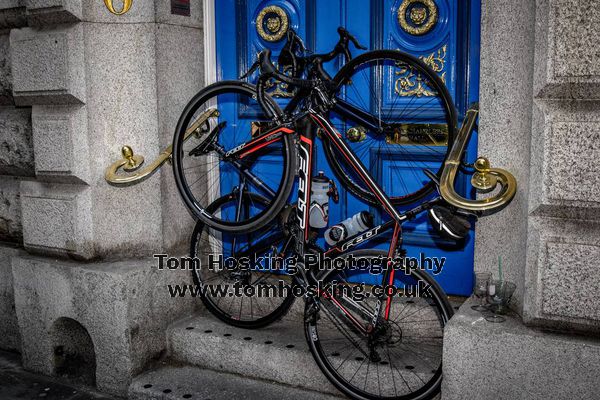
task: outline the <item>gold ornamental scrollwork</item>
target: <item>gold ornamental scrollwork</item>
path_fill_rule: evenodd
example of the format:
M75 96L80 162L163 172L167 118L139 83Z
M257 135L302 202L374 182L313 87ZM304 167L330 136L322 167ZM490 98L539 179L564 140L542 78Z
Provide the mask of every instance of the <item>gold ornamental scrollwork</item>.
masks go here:
M404 0L399 7L397 14L398 21L402 29L409 34L417 36L423 35L431 31L438 21L438 9L434 0Z
M265 88L271 97L286 98L292 98L297 92L286 83L282 82L278 82L270 80L265 83ZM282 72L286 75L290 74L292 66L284 67ZM278 70L279 68L278 64L276 61L274 64Z
M435 91L429 88L423 81L422 75L412 68L402 64L397 64L398 69L395 73L397 77L394 85L396 94L403 97L411 96L422 97L428 97L436 95ZM446 72L444 70L446 57L447 45L445 45L436 51L426 56L419 57L424 63L440 76L441 80L445 83Z
M289 27L289 16L283 8L279 6L272 5L264 8L259 12L255 22L258 35L264 40L270 42L275 42L281 40L286 33Z

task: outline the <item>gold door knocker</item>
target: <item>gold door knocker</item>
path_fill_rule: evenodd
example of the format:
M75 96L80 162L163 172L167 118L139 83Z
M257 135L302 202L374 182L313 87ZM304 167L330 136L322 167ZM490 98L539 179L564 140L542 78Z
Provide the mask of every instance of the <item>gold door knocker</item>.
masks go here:
M417 36L423 35L431 31L438 21L438 9L434 0L404 0L399 7L397 14L398 21L402 29L409 34Z
M275 42L281 40L289 29L289 17L285 10L281 7L273 5L274 6L267 6L260 11L255 22L258 35L264 40L270 42Z

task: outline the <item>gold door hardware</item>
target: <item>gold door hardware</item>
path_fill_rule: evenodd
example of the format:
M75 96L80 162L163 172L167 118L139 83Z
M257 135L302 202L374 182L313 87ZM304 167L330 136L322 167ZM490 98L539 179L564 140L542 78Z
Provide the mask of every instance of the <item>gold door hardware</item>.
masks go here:
M388 134L385 141L389 144L410 145L447 146L448 136L448 132L447 125L443 124L428 124L399 124L394 126L393 133Z
M288 30L290 23L288 15L282 7L275 5L264 7L257 15L255 23L258 35L264 40L270 42L276 42L282 39Z
M359 142L363 141L366 137L366 130L364 127L360 126L356 126L351 128L347 130L346 135L347 139L351 142Z
M478 115L478 109L471 108L467 112L464 121L445 163L440 179L439 191L442 198L455 207L470 211L491 212L508 204L515 197L517 183L513 175L508 171L497 168L491 168L488 160L482 157L477 160L475 166L477 171L472 178L475 182L474 187L482 187L484 192L492 191L500 185L500 191L494 196L477 200L467 199L457 194L454 188L454 182L461 163L462 156Z
M497 183L498 178L494 175L490 174L490 163L488 159L484 157L480 157L474 162L474 167L477 172L472 175L471 181L472 185L479 191L484 192L488 192L494 189Z
M115 9L113 4L113 0L104 0L105 5L110 12L115 15L122 15L128 12L132 6L133 0L123 0L122 3L122 8L119 12Z
M398 9L397 16L398 22L404 31L412 35L419 36L429 33L437 23L438 19L438 9L434 0L404 0Z
M105 180L112 184L120 185L138 183L151 175L167 161L170 160L172 153L172 145L168 146L155 160L144 168L139 170L144 162L144 157L140 155L136 155L131 147L126 145L122 147L121 151L123 158L115 162L108 167L105 173ZM198 117L185 132L183 140L185 142L194 133L198 138L200 134L208 130L207 122L210 117L219 117L219 111L215 108L210 108ZM116 173L121 168L126 172L133 172L133 174L120 175Z
M394 90L397 95L404 97L409 97L416 96L416 98L437 96L437 92L429 88L422 75L412 67L407 66L397 62L395 66L399 69L393 73L397 76L394 85ZM419 56L419 59L425 63L429 67L440 76L442 82L446 83L446 71L444 71L446 61L447 49L446 44L427 56Z

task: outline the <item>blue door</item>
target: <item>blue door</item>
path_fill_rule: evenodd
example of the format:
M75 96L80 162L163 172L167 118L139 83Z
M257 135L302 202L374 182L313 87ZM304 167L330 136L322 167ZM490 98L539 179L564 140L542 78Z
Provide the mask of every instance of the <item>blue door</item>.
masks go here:
M318 53L330 51L338 40L337 27L344 26L364 45L371 49L398 49L420 57L442 77L448 87L459 113L459 124L468 106L478 98L480 0L380 0L376 1L352 0L273 0L269 1L247 0L216 0L216 33L217 79L235 79L247 70L255 59L257 53L266 48L272 49L274 61L285 41L285 30L292 28L303 38L308 48ZM465 241L458 244L442 238L432 231L425 214L404 226L404 244L409 256L446 257L443 272L435 277L448 294L470 295L472 286L474 229ZM413 166L404 164L393 155L381 156L374 150L362 161L385 189L392 188L398 173L405 173ZM368 207L338 186L340 190L340 204L330 204L330 226ZM395 86L397 96L412 95L417 91L426 98L427 89L420 86L417 77L403 75L404 85ZM271 94L283 106L291 95L285 85L275 85L269 89ZM317 142L317 170L323 170L328 177L334 177L326 162L323 151ZM457 190L471 198L474 194L467 177L458 177ZM476 137L474 136L467 149L467 161L476 159ZM329 63L326 67L332 77L341 65L341 60ZM353 55L359 54L354 48Z

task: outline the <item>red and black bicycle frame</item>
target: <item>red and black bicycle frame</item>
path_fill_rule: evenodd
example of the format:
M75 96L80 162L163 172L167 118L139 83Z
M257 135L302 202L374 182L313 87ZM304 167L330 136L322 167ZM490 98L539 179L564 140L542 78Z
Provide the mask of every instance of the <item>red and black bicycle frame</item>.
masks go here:
M350 167L354 169L356 173L379 201L384 211L390 216L391 220L364 232L345 239L327 251L325 255L333 257L342 255L351 249L375 238L386 232L393 230L392 237L388 251L389 264L382 277L382 287L393 284L395 271L391 264L397 249L401 243L401 224L409 218L409 212L400 213L394 208L386 194L370 175L365 167L342 139L340 135L326 118L315 112L310 111L296 121L294 128L284 125L275 128L258 137L227 152L226 156L232 160L241 159L256 151L280 140L286 134L295 134L298 139L298 191L297 218L298 234L296 238L296 254L302 258L309 240L309 232L310 200L313 170L313 164L314 140L319 129L326 140L330 140ZM375 326L378 322L383 306L383 319L388 320L393 296L385 294L377 299L376 308L370 325ZM323 292L324 297L330 299L348 319L354 325L362 332L366 333L370 330L352 315L340 302L333 297ZM421 211L427 208L427 205L422 205L411 211Z

